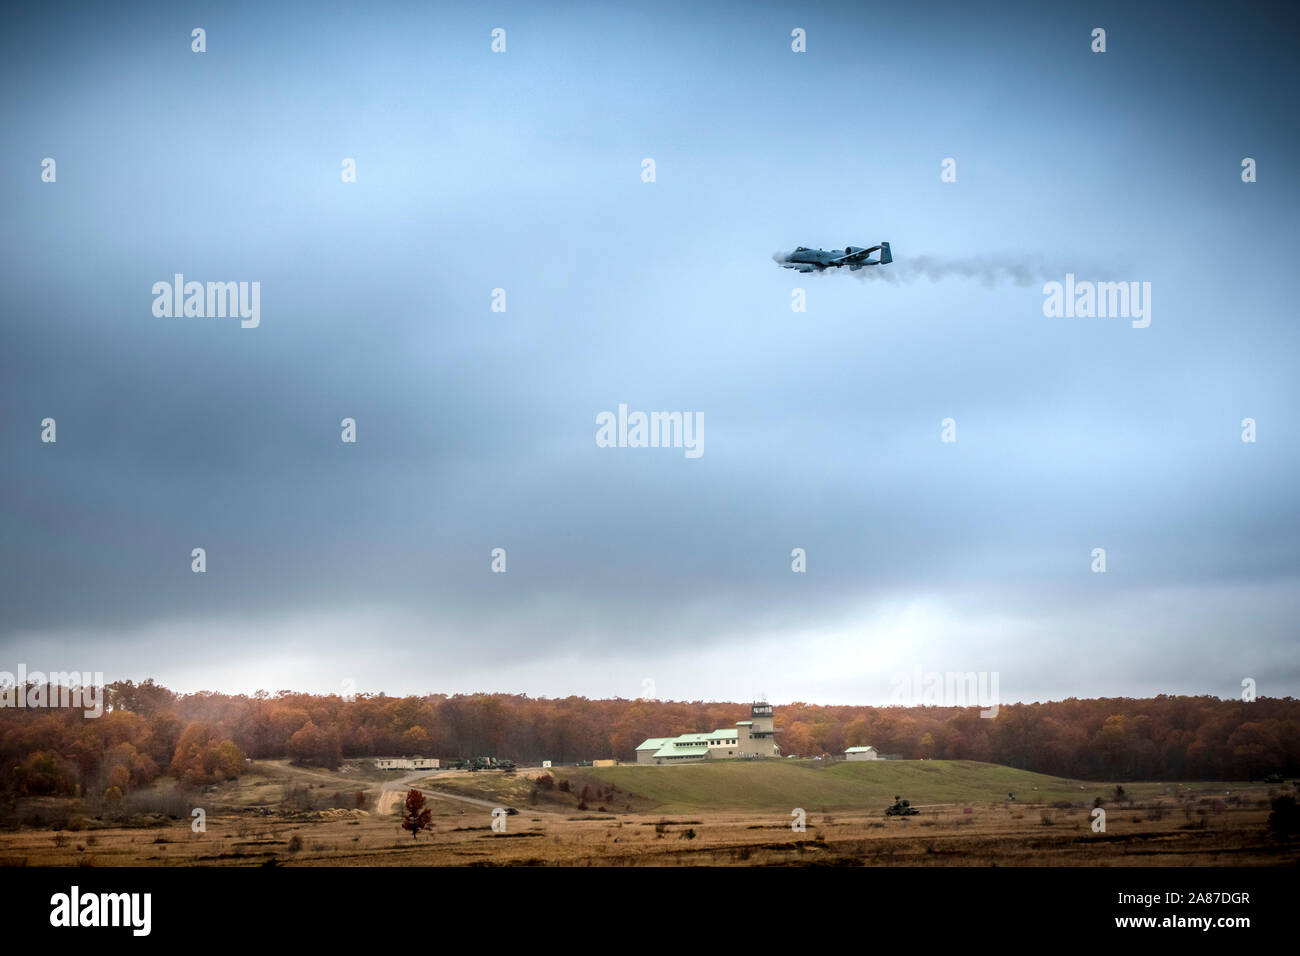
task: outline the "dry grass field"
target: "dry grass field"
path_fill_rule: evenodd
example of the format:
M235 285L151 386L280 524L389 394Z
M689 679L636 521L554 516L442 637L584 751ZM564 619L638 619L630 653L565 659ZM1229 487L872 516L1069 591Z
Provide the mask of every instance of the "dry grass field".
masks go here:
M1266 828L1269 794L1292 790L1289 784L1131 784L1123 801L1103 795L1114 786L1063 781L983 764L811 769L774 765L553 770L552 777L570 788L534 792L539 770L513 774L445 773L419 778L374 772L358 762L339 772L295 768L283 762L261 762L239 781L187 795L164 786L101 818L78 811L75 801L35 801L9 809L7 826L0 834L0 866L344 866L559 865L572 866L715 865L1013 865L1293 865L1300 861L1300 843L1274 840ZM434 826L414 839L398 824L401 799L412 780L427 794ZM772 780L760 799L750 793L739 802L764 806L728 806L744 789L745 773L788 774L809 796L836 796L837 800L801 800ZM886 819L877 787L903 783L921 815ZM1008 775L1029 786L1015 800L974 797L989 787L1002 787ZM1100 794L1107 812L1105 833L1092 832L1092 799ZM502 833L492 831L492 806L515 807ZM192 832L189 812L197 805L206 811L206 833ZM698 789L714 782L716 805L702 804ZM806 831L791 829L795 806L806 811ZM859 785L858 807L845 797L845 780ZM647 792L670 791L672 800L629 791L640 781ZM938 800L945 789L962 795L961 800ZM587 787L586 810L577 809Z

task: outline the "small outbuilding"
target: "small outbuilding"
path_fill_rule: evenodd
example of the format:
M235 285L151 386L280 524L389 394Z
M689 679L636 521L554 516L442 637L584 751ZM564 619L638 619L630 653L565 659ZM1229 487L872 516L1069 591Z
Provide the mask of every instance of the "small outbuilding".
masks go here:
M845 759L851 761L875 760L880 759L878 752L873 746L858 746L847 748L845 752Z

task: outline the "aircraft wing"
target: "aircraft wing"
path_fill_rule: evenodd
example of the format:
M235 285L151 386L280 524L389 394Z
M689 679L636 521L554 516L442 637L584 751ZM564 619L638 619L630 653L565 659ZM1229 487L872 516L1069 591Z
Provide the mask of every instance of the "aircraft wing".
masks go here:
M855 251L849 254L830 260L830 264L846 263L860 260L881 249L880 245L875 246Z

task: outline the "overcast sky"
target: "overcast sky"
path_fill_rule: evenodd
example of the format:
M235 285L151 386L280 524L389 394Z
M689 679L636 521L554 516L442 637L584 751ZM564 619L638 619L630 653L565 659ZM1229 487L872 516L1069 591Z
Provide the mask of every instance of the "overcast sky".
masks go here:
M997 671L1003 701L1188 692L1235 696L1248 676L1266 696L1300 693L1297 480L1296 95L1294 15L1181 3L1177 18L1122 4L1024 4L668 4L634 5L174 4L6 9L0 36L4 312L0 343L0 665L156 679L178 689L446 692L885 703L900 671ZM1042 284L1065 277L1152 283L1148 329L1121 318L1045 318ZM178 273L193 281L260 281L262 322L154 316L152 285ZM703 414L703 450L597 447L596 416L619 407ZM896 259L877 274L800 275L774 265L775 251L884 241ZM1090 52L1092 28L1107 29L1107 52ZM190 52L193 27L206 29L207 53ZM357 443L340 441L342 418L356 419ZM1242 158L1258 162L1258 182L1242 183ZM791 572L792 548L806 549L807 573ZM506 53L491 53L492 28L506 29ZM791 52L793 28L807 30L807 53ZM207 572L190 571L194 547L206 548ZM40 181L44 157L57 160L57 182ZM44 418L57 420L57 443L40 441ZM957 442L940 441L942 419L955 419ZM341 182L343 159L356 159L357 182ZM1093 573L1093 548L1106 548L1106 574Z

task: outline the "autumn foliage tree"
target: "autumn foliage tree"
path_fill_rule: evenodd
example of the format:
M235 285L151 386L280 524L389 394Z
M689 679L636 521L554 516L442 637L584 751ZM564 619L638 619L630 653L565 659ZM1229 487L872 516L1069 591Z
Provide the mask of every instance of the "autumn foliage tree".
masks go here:
M431 826L431 812L426 806L426 797L417 789L413 788L408 791L405 800L405 809L402 824L403 829L410 831L414 840L420 831Z
M342 763L341 747L337 730L319 728L310 719L290 737L288 744L288 753L296 762L334 769Z
M24 761L16 767L13 776L19 792L25 795L37 795L70 794L74 793L76 784L76 772L69 762L61 757L58 753L46 750L39 750L28 755Z
M79 708L0 708L0 792L17 796L99 796L114 786L125 794L150 784L161 771L198 785L239 773L245 754L255 759L291 759L309 765L337 768L344 759L418 755L447 758L494 755L532 766L551 759L556 765L601 757L635 760L634 747L645 739L729 727L749 716L749 704L738 702L566 698L553 699L501 694L434 694L393 698L382 694L318 695L288 691L233 695L205 692L181 695L148 681L107 684L104 715L87 719ZM1300 701L1289 698L1228 699L1163 695L1152 698L1109 698L1001 705L996 717L982 717L977 706L871 706L782 703L776 706L777 742L783 754L838 755L844 747L869 745L899 757L984 761L1081 780L1257 779L1272 773L1300 776Z
M197 720L187 725L179 738L169 771L178 781L190 786L197 786L237 778L243 770L245 758L235 743L227 738L223 739L212 725Z

